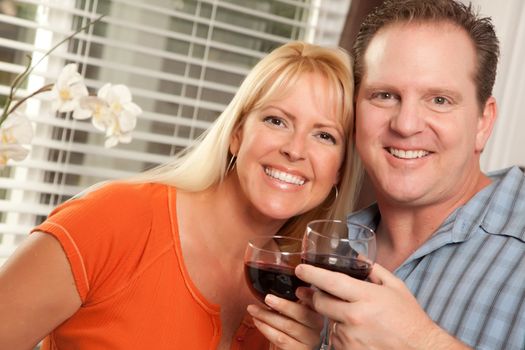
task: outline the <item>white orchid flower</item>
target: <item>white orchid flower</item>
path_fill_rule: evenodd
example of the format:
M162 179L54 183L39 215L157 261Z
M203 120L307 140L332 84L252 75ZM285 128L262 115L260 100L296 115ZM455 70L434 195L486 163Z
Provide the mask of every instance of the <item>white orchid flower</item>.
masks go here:
M88 96L80 99L79 104L81 109L88 110L92 118L92 123L95 127L95 128L104 132L110 128L116 123L115 118L112 114L110 110L109 105L106 101L95 96Z
M109 135L108 135L106 140L105 142L105 146L106 148L110 148L115 146L119 143L130 143L132 139L131 133L121 133L119 134L113 133Z
M10 158L16 161L20 161L26 158L29 152L29 149L23 146L30 144L33 137L33 129L31 123L22 110L17 109L6 118L4 122L0 126L0 166L4 166Z
M132 102L132 98L131 93L128 87L122 84L114 85L108 83L101 87L97 94L100 99L104 100L108 103L111 113L118 117L120 128L125 132L133 130L136 125L136 117L143 112L139 106Z
M89 110L92 114L92 123L98 129L106 132L107 139L104 146L108 148L113 147L119 143L128 143L132 141L131 133L136 126L137 118L142 112L141 108L132 102L132 97L128 88L124 85L112 85L108 83L101 87L98 92L96 97L83 97L80 102L80 107Z
M32 125L21 110L25 101L38 95L43 99L51 102L53 111L63 113L73 112L73 119L87 119L92 117L92 123L96 128L105 132L107 137L105 147L112 147L120 143L129 143L132 138L131 134L137 123L137 116L142 113L140 107L133 103L130 91L126 86L106 84L98 92L97 96L90 96L83 78L78 72L78 65L73 63L64 66L55 84L46 84L16 103L9 98L4 106L5 110L0 115L0 167L6 164L9 159L22 160L26 157L29 151L24 145L28 146L31 142L33 135ZM34 67L29 60L25 71L13 81L10 91L10 96L14 96L20 87L29 77ZM35 65L39 64L44 57L48 56L61 44L68 41L82 31L100 20L104 16L100 16L64 39L46 53Z
M88 96L88 91L82 76L78 72L78 65L73 63L65 66L61 72L48 97L53 100L52 110L60 112L74 112L72 116L76 119L86 119L91 116L88 111L79 108L79 99Z

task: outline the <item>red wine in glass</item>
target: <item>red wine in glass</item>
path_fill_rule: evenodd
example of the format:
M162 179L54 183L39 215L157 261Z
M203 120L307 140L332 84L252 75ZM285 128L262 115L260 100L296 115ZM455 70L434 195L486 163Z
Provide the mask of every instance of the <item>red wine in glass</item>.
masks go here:
M368 276L372 268L371 263L351 257L340 256L331 254L321 254L307 253L303 255L302 262L308 264L325 269L342 273L354 278L365 280Z
M289 266L283 266L272 264L257 262L246 262L244 270L246 279L249 287L252 292L260 301L264 302L264 299L267 294L272 294L285 299L293 301L297 301L298 299L295 294L296 289L301 286L309 286L309 285L295 276L294 269L296 268Z
M245 251L244 260L244 267L245 277L248 287L256 298L263 302L267 294L272 294L285 299L293 301L299 300L295 295L296 289L300 286L310 286L296 277L294 270L297 265L301 262L302 240L298 238L279 236L260 236L253 238L249 241Z

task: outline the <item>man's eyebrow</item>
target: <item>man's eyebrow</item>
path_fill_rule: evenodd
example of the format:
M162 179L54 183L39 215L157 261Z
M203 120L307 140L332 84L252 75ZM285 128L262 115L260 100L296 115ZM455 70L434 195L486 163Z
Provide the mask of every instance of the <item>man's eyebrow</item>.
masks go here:
M445 88L432 88L427 90L429 95L433 95L440 96L440 95L449 96L456 101L461 101L462 99L462 94L457 91Z
M425 95L432 95L441 96L439 95L449 96L456 101L462 101L462 94L458 91L443 87L432 87L430 88L423 88L422 90ZM382 83L371 83L369 84L365 84L361 87L364 92L369 93L372 91L382 91L394 93L394 94L398 92L398 88L390 84Z
M394 92L398 90L395 86L385 83L377 83L373 82L375 83L361 84L361 85L360 89L364 89L362 90L366 92L375 91L373 90L381 91Z

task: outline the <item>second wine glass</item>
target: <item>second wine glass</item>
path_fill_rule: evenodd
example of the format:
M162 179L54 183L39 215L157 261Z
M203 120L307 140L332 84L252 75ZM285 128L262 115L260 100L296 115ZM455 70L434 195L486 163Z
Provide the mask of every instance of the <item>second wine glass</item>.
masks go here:
M370 228L364 225L337 220L317 220L308 222L302 245L302 262L308 264L336 272L340 272L357 279L364 280L368 277L376 257L376 243L375 232ZM321 344L320 350L328 350L332 349L331 338L331 324L327 325Z
M253 294L263 303L267 294L273 294L279 297L294 301L298 300L295 294L296 289L301 286L307 286L309 285L295 276L294 268L301 262L301 248L302 240L298 238L287 237L283 236L259 236L250 240L247 246L244 257L244 270L247 283Z

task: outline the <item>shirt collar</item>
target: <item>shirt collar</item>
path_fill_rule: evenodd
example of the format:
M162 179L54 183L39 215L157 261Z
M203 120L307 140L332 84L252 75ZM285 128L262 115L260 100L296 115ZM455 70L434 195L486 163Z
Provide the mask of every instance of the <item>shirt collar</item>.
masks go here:
M485 214L481 223L481 227L487 232L491 234L510 236L525 242L525 177L523 172L517 166L489 174L494 181L494 186L490 192L486 207Z
M489 234L512 236L525 242L525 178L523 173L517 166L488 174L493 182L479 192L464 205L458 208L447 217L440 227L425 244L416 251L412 258L426 254L448 243L458 243L466 240L480 227ZM380 214L376 203L366 208L349 215L347 221L367 225L376 230L380 220Z

